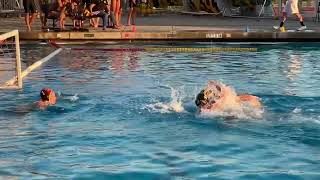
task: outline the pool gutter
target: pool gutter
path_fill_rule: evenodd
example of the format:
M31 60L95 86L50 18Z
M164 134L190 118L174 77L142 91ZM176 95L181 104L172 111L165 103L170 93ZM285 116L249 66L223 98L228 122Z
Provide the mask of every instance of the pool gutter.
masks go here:
M230 42L237 42L241 41L246 42L320 42L320 32L247 32L233 31L231 32L221 31L162 31L160 32L20 32L20 39L28 41L40 40L73 41L141 41L145 41L149 40L156 41L182 41L186 40L191 41Z

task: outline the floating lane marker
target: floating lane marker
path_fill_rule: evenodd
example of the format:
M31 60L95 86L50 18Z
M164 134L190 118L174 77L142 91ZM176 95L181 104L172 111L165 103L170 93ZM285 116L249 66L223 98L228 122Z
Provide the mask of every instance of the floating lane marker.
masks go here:
M186 47L172 48L168 47L170 48L146 48L146 51L151 51L168 52L204 52L255 52L259 50L256 48L243 48L235 47L237 48L232 47L220 48L221 47L205 48L194 48Z
M259 50L256 48L251 48L231 47L221 47L203 48L199 47L197 48L187 47L148 47L144 48L71 48L71 50L78 51L125 51L129 52L134 51L139 51L158 52L189 52L189 53L193 52L197 53L198 52L256 52Z

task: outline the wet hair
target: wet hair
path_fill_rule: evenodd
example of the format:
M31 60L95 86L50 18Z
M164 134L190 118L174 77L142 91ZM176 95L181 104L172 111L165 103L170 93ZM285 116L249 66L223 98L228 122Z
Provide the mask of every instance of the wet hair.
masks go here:
M43 88L40 92L40 94L41 100L45 101L49 101L49 97L51 92L52 92L52 90L48 88Z
M199 106L197 107L202 106L203 106L208 103L207 99L205 98L204 91L206 90L201 90L201 91L197 96L195 102L196 106Z
M220 86L216 84L213 85L215 86L212 86L209 88L201 90L201 91L197 96L195 102L196 106L201 107L208 105L209 105L208 107L213 104L216 103L217 100L221 98L221 96L220 94L222 90Z

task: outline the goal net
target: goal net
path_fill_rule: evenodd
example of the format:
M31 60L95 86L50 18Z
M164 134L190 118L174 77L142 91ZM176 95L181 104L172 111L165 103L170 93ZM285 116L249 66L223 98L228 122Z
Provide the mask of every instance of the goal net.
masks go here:
M14 30L6 33L0 33L0 89L15 89L22 88L21 66L20 53L19 34L18 30Z

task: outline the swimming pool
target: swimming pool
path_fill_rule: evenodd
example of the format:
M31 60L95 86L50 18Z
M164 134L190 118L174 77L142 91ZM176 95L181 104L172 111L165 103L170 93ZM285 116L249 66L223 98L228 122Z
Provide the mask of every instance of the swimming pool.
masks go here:
M124 47L147 47L147 45L103 45L99 44L80 46L69 46L44 66L30 74L24 81L24 88L20 91L0 91L0 177L10 177L44 179L181 179L320 179L320 96L320 63L318 59L320 55L319 44L210 44L192 43L191 47L258 47L258 52L239 52L191 53L132 51L111 51L95 50L95 48ZM197 115L194 99L199 90L211 79L219 80L234 87L237 92L248 92L260 97L265 107L264 119L226 119L222 117L202 117ZM41 87L51 87L60 94L58 105L43 111L27 109L28 105L37 100ZM22 56L25 62L29 62L42 55L33 55L42 51L43 46L23 46ZM168 104L181 102L184 112L173 112L163 107ZM190 46L177 44L170 47Z

